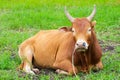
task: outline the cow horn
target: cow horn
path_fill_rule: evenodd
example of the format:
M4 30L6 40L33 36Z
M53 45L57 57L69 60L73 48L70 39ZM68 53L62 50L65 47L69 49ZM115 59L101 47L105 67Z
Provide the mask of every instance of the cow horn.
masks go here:
M64 11L65 9L65 13L68 19L72 22L74 22L74 19L69 13L66 9L66 5Z
M86 18L90 21L91 21L96 13L96 5L94 5L94 8L91 14L89 14L91 15Z

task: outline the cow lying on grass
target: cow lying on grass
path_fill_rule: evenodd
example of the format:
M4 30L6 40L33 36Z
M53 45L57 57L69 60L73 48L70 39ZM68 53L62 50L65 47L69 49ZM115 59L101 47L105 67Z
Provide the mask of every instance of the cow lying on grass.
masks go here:
M71 29L67 29L66 27L62 28L59 30L44 30L39 32L34 36L26 40L20 45L19 50L19 55L22 61L21 65L21 69L28 73L30 73L34 74L40 71L37 68L41 68L41 67L46 68L50 68L55 69L58 73L67 74L69 75L72 74L80 72L80 71L87 72L92 68L95 67L99 69L102 69L103 67L101 60L102 52L94 31L94 28L95 22L92 22L92 18L93 18L96 12L96 8L94 5L94 8L90 16L89 17L81 18L73 18L67 11L65 7L65 13L68 18L72 23L72 25ZM72 54L74 54L74 64L72 64ZM38 67L36 68L33 67ZM73 70L74 67L74 72ZM75 49L75 53L74 51Z

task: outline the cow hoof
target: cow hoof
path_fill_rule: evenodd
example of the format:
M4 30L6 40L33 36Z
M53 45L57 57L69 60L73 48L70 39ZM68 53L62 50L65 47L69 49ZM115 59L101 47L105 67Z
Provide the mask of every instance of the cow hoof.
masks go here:
M55 72L59 74L62 74L69 75L69 73L65 71L59 69L58 68Z
M34 71L35 74L39 74L40 73L39 69L35 68L31 70Z
M31 70L22 70L24 71L28 74L35 75L35 73Z
M26 72L29 74L34 75L36 74L32 71Z

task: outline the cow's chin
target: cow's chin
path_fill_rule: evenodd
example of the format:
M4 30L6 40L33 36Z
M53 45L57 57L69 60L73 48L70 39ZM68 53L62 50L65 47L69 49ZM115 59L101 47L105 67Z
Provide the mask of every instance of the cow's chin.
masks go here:
M82 48L76 48L75 51L78 52L84 52L88 49Z

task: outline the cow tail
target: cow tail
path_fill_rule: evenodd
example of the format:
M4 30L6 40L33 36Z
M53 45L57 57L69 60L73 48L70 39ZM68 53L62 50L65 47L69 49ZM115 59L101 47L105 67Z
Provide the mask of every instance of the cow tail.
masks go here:
M17 70L23 70L24 62L22 62L17 68Z

